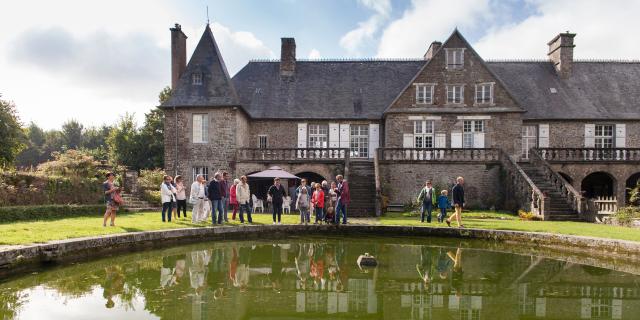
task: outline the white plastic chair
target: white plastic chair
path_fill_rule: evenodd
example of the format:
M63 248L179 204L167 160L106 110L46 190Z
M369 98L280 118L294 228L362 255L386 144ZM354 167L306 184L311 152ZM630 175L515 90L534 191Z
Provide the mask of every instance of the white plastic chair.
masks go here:
M252 212L256 212L256 208L260 208L261 213L264 213L264 207L263 200L258 199L255 195L256 194L252 194L253 208Z
M290 196L286 196L284 197L283 198L283 206L282 208L284 213L290 214L291 212L291 198Z

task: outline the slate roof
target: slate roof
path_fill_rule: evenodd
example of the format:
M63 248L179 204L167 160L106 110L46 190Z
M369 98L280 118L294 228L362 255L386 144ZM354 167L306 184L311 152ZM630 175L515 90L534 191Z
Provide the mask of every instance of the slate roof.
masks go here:
M381 119L385 109L425 63L424 59L407 61L297 61L294 79L280 79L279 62L250 62L233 77L233 82L238 91L243 108L254 118L325 119Z
M552 120L583 119L640 119L640 62L634 63L609 61L595 62L574 62L572 76L567 79L560 78L556 73L551 63L546 61L538 62L487 62L488 66L498 75L512 94L527 112L523 114L524 119L548 119ZM552 93L550 88L554 88L558 93Z
M186 68L173 91L171 98L160 107L218 106L240 105L240 101L228 73L226 66L209 25L208 24ZM202 73L202 85L192 85L192 73Z

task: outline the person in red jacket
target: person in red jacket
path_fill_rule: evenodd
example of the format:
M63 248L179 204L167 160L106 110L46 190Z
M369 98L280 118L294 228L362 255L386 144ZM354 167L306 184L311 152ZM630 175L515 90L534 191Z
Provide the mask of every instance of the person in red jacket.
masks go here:
M315 186L315 190L312 196L312 202L316 215L315 223L313 224L317 224L320 220L321 223L324 219L324 209L325 197L324 192L320 183L316 183Z
M230 198L229 202L231 206L233 209L232 220L236 220L236 215L239 205L237 199L236 193L237 187L240 182L240 180L238 179L234 179L234 183L231 187L229 192Z

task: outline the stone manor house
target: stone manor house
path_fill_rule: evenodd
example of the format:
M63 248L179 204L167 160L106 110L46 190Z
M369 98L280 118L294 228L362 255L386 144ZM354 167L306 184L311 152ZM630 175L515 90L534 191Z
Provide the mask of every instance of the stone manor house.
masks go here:
M433 41L421 59L367 59L309 60L297 58L294 38L282 38L281 60L252 60L231 78L209 25L187 63L186 36L177 23L171 30L172 48L172 97L160 107L165 111L165 166L168 173L185 175L189 183L197 173L209 177L217 170L227 170L235 177L277 166L312 181L333 180L336 174L344 174L350 182L353 200L349 215L373 215L412 202L426 179L432 179L436 188L450 188L456 176L465 176L468 206L474 208L526 209L551 220L593 220L611 213L628 201L628 189L640 180L640 61L574 60L575 33L560 33L548 42L548 59L524 61L484 61L457 29L443 42Z

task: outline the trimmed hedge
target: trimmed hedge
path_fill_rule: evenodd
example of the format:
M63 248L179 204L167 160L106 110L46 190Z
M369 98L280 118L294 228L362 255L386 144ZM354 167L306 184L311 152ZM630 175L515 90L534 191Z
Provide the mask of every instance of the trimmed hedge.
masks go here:
M101 204L97 205L52 205L30 206L12 206L0 207L0 223L6 223L22 221L39 220L45 220L65 218L86 216L97 217L102 217L106 209L105 204Z

